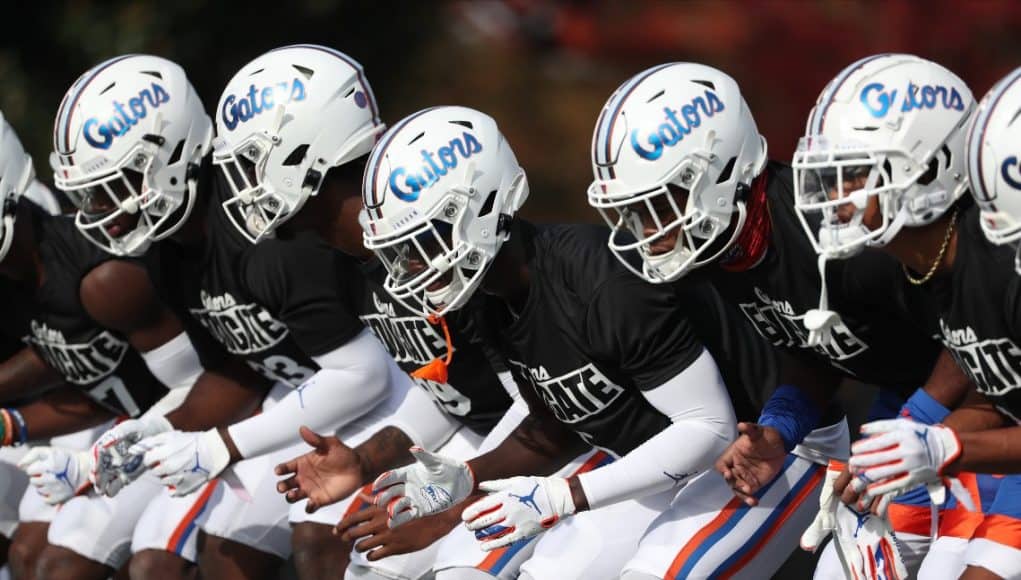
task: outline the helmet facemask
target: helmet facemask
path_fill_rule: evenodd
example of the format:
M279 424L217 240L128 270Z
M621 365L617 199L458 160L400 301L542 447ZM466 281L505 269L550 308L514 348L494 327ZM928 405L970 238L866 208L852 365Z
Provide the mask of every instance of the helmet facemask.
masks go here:
M843 145L831 144L822 136L808 136L801 139L793 161L796 212L817 252L833 258L845 258L855 255L867 247L881 247L890 242L905 225L913 226L931 222L940 213L952 194L941 187L936 178L942 161L938 155L929 156L924 163L916 163L908 153L897 149L884 149L855 144ZM865 224L870 198L876 199L881 221L873 227ZM896 175L894 167L908 169L904 174Z
M712 262L731 246L734 236L721 248L706 257L706 253L720 245L715 243L730 225L732 213L708 212L702 206L702 193L707 187L709 159L703 156L691 155L680 164L672 179L652 189L632 194L609 194L603 190L607 185L597 180L589 188L589 203L598 210L612 230L608 245L617 258L635 274L653 283L662 283L676 280L691 270ZM743 202L737 201L733 208L739 215L735 234L739 232L744 220L745 210ZM642 263L639 269L632 260L633 252L637 253ZM671 247L664 248L672 235L675 241Z
M286 197L278 194L264 178L270 155L281 139L261 133L253 133L228 150L219 139L214 146L213 163L221 169L233 195L227 200L222 205L231 222L240 233L253 243L269 237L273 237L275 229L291 215L299 210L308 196L301 196L301 205L291 208ZM311 190L318 186L317 179ZM300 157L294 164L301 163Z
M476 194L467 188L458 187L450 190L429 214L418 220L413 227L389 237L365 237L366 248L374 251L383 263L388 273L384 286L388 292L413 310L426 315L441 316L464 305L479 285L494 256L483 249L468 243L465 235L454 235L467 230L469 215L468 197ZM506 237L506 232L497 234Z
M185 178L184 199L180 201L156 186L156 174L165 168L161 164L159 153L163 138L150 134L144 137L120 159L103 171L77 176L69 176L56 155L54 177L57 187L64 191L78 210L75 217L75 225L88 240L117 256L139 255L145 252L151 243L165 238L177 231L187 218L195 201L196 167L190 166ZM132 216L130 230L122 233L119 229L125 221L125 216Z

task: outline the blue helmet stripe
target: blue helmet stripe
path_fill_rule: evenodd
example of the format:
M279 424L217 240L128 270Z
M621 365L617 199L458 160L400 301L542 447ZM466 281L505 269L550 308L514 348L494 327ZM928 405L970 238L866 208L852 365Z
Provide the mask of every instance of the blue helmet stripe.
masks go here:
M862 68L871 61L881 58L891 56L891 53L884 53L863 58L848 66L824 89L824 94L820 96L818 103L812 112L812 116L806 129L807 134L811 135L820 134L825 117L833 99L843 85L852 74Z
M63 100L60 107L54 129L54 146L58 153L65 153L70 152L70 118L78 101L84 91L95 78L100 73L114 64L128 58L137 56L133 54L128 54L109 59L95 66L84 74L77 80Z

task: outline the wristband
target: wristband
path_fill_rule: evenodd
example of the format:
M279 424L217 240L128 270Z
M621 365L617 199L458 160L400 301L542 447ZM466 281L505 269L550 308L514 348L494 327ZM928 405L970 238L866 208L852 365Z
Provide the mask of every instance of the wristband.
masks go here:
M792 451L811 431L817 427L822 415L822 411L817 406L801 389L791 385L780 385L766 403L758 421L760 425L772 427L779 432L784 443L784 448L788 452Z
M18 446L28 442L28 433L26 424L22 414L16 409L8 409L16 429L16 436L17 438L12 445Z
M950 410L945 407L938 401L926 392L923 388L918 388L910 397L901 409L900 415L928 425L932 425L940 423L950 414Z
M2 420L3 428L3 435L0 439L0 445L5 447L13 444L15 425L14 427L14 422L9 410L3 407L0 411L0 420Z

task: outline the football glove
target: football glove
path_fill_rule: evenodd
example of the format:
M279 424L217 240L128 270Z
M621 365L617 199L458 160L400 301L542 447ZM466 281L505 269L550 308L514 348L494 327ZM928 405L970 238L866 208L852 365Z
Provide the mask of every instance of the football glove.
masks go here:
M898 580L907 578L907 571L902 559L894 533L887 519L867 511L858 511L838 501L834 517L835 527L833 531L836 550L844 570L846 578L856 578L862 580Z
M869 437L852 444L852 456L849 462L851 469L857 476L852 482L855 490L864 492L863 501L885 495L896 496L920 485L925 485L934 503L941 506L945 501L944 470L960 456L962 448L956 433L948 427L941 425L927 425L907 419L890 419L868 423L862 426L862 433ZM948 482L952 492L967 509L974 511L975 507L971 497L955 478ZM885 499L876 511L883 514L889 501Z
M170 431L144 439L130 448L129 453L144 455L144 463L160 481L170 489L172 496L179 497L187 495L218 476L230 463L230 453L216 428L201 432Z
M145 417L123 421L104 433L92 447L93 465L89 477L98 492L113 498L123 487L136 479L145 472L145 466L141 455L129 453L129 449L144 438L174 429L165 417L158 415L151 417Z
M90 452L50 447L34 447L17 463L29 476L29 481L47 504L56 505L63 503L88 489L90 482L88 477L92 464L92 456Z
M383 473L373 482L374 504L387 510L389 527L394 527L420 517L446 510L466 498L473 491L475 480L470 468L465 462L433 454L417 446L410 449L417 461L413 464Z
M563 518L574 514L576 509L567 479L557 477L538 477L528 476L482 482L479 486L480 490L490 492L490 495L474 503L464 510L462 517L468 529L474 531L482 549L486 552L506 546L518 540L529 538L550 529Z

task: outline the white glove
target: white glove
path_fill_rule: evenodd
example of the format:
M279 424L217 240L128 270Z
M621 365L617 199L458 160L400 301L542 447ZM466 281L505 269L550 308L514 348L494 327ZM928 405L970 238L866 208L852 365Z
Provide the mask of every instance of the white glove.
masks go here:
M838 556L843 566L846 578L856 578L860 580L897 580L907 578L907 570L903 562L894 533L887 519L873 514L868 511L860 512L838 501L838 506L835 515L834 539Z
M801 548L806 551L815 552L836 527L836 513L840 497L834 493L834 484L845 467L843 463L831 460L828 465L819 498L819 510L815 518L808 528L803 533L800 540Z
M172 425L161 414L150 417L145 417L123 421L104 433L92 447L93 467L89 475L90 479L99 493L113 497L126 485L132 482L144 473L145 466L140 455L130 453L129 449L144 438L156 435L173 429Z
M862 426L861 432L869 437L852 444L852 456L849 462L851 469L857 476L852 482L855 491L864 491L862 502L887 494L893 497L920 485L925 485L934 504L939 505L945 504L944 469L960 456L962 448L956 433L948 427L941 425L927 425L908 419L891 419L868 423ZM964 507L971 511L975 510L974 502L958 480L951 480L951 490ZM883 513L890 500L882 501L877 511Z
M482 482L479 486L480 490L490 492L490 495L474 503L464 510L462 517L468 529L475 532L476 539L480 540L482 550L489 551L506 546L518 540L532 537L553 527L564 517L576 514L576 509L567 479L557 477L538 477L528 476Z
M470 467L464 462L433 454L417 446L410 449L417 461L413 464L383 473L373 482L374 504L385 508L388 513L388 525L392 528L417 518L443 511L465 499L473 491L475 479Z
M90 484L88 476L92 465L92 457L90 452L50 447L33 447L17 464L31 477L29 481L47 504L54 505L60 504L86 490Z
M218 476L230 463L230 455L226 445L215 428L202 432L192 432L172 431L163 433L144 439L130 448L129 453L144 455L144 463L172 492L172 496L179 497L187 495Z

